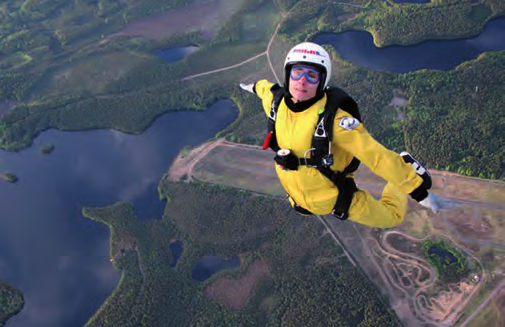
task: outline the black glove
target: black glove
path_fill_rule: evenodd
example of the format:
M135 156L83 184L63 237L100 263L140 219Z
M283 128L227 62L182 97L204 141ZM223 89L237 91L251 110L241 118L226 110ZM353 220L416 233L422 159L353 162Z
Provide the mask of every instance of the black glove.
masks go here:
M281 156L277 154L274 158L275 162L281 166L285 170L297 170L299 165L299 160L296 155L294 155L291 151L288 155Z

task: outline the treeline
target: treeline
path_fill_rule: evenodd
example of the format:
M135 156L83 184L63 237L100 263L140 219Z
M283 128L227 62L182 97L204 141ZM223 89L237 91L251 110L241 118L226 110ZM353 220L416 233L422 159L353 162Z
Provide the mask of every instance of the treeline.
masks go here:
M291 6L291 11L279 30L279 35L285 39L295 43L306 40L311 36L320 32L339 32L352 29L367 30L374 36L374 41L377 46L384 46L392 44L411 44L420 42L429 38L438 38L445 39L477 35L488 21L494 18L505 14L505 4L499 0L485 0L480 4L475 4L469 0L457 0L437 1L420 5L416 4L397 4L393 2L378 2L356 1L351 2L356 6L347 5L329 0L322 1L310 0L302 0ZM352 15L352 18L342 18L347 15Z
M170 183L164 178L159 185L160 196L168 202L163 220L141 221L141 227L130 228L131 223L118 223L123 219L129 221L135 218L130 207L124 204L101 209L87 209L86 214L97 220L116 220L111 240L119 240L126 235L137 240L137 250L127 251L121 258L122 279L116 290L90 320L86 326L255 326L279 325L288 321L291 326L302 320L304 326L328 326L333 324L371 326L397 326L396 319L377 296L374 290L349 262L341 257L342 251L329 236L323 234L323 228L316 220L299 216L289 206L288 202L253 195L245 191L202 183ZM242 309L233 312L204 296L205 288L219 277L239 278L247 272L248 264L260 259L268 264L268 277L261 278ZM225 258L242 253L241 265L239 269L219 273L202 282L191 280L191 273L197 261L204 255L215 255ZM184 250L175 268L169 268L173 258L168 247L173 239L183 240ZM115 245L121 242L111 241Z
M24 305L24 299L22 293L17 289L11 286L0 280L0 326L4 326L7 321L13 316L19 313L23 309Z
M318 1L320 0L299 0L292 6L289 14L280 28L278 32L279 36L284 39L294 43L301 42L320 32L337 32L341 31L345 28L352 28L346 21L341 18L347 15L351 15L368 11L365 6L367 1L354 1L348 5L330 0Z
M38 110L34 110L33 105L22 105L15 108L6 115L0 123L0 147L7 150L16 151L29 146L35 137L41 132L50 128L57 128L63 130L80 130L102 128L112 128L120 131L132 133L140 133L146 129L157 116L170 110L183 109L202 110L226 92L226 89L220 90L205 89L193 92L189 89L180 89L174 82L170 83L159 83L140 90L100 97L87 97L82 100L79 94L66 97L70 101L62 105L48 101L44 106L37 104Z
M505 5L501 4L488 2L476 6L472 5L472 1L449 0L441 2L435 2L419 5L401 5L377 6L376 10L362 13L358 19L364 23L363 28L371 32L374 37L374 41L377 46L383 46L393 44L410 44L417 43L428 38L440 38L444 39L477 35L483 28L487 21L505 11Z
M483 54L477 60L469 61L450 72L434 71L423 71L401 75L397 80L409 93L411 104L404 127L406 148L416 154L429 167L456 172L464 175L495 179L504 178L505 138L505 117L502 107L505 100L505 84L502 79L505 74L505 51Z
M469 270L467 261L458 250L451 246L441 239L439 240L426 239L422 245L424 253L428 261L435 269L440 278L442 283L455 283L459 282L464 278L468 276Z

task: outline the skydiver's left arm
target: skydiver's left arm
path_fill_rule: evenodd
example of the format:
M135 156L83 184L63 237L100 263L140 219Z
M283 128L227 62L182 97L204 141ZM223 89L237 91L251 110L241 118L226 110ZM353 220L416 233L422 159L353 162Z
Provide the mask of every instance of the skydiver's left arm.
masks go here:
M347 116L343 117L339 115L335 121L333 134L334 134L333 140L337 146L350 153L371 169L374 173L402 189L405 193L412 194L424 181L409 164L405 163L400 155L386 148L372 137L363 125L354 118ZM417 199L417 201L423 200L426 195L421 199Z

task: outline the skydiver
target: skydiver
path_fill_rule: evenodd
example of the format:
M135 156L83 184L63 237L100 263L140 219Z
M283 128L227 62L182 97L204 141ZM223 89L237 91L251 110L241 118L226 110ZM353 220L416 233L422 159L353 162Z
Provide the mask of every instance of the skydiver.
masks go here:
M369 226L383 228L395 226L402 222L407 212L407 193L422 206L437 214L442 207L440 199L434 194L428 191L432 183L430 173L406 151L399 154L387 149L371 136L360 121L359 114L350 114L354 101L340 89L338 106L332 108L329 93L331 89L328 85L331 75L331 59L327 51L318 44L307 42L296 45L288 52L284 65L284 85L280 86L264 79L252 84L240 84L241 88L258 96L261 100L270 125L264 148L269 147L275 151L276 172L293 208L303 214L332 215L343 220L348 219ZM353 161L354 157L388 182L379 200L375 199L368 191L357 188L353 178ZM322 117L331 117L333 123L329 129L332 135L327 147L328 153L321 153L314 144L319 127L328 126L321 122ZM333 116L323 115L333 111Z

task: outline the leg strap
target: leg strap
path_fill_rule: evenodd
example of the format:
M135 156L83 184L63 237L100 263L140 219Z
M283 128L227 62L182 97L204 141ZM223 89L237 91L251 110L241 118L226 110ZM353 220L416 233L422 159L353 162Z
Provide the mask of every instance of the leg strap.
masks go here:
M335 184L337 187L339 192L336 203L332 211L332 215L340 220L344 220L348 219L348 214L350 206L351 205L354 193L358 191L358 189L353 178L349 177L337 177Z

